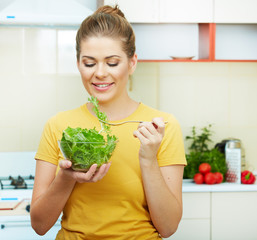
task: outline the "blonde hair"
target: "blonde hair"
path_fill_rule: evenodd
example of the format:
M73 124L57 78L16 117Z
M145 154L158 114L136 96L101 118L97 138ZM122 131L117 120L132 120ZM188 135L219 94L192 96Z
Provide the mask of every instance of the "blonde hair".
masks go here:
M105 5L99 8L91 15L84 20L81 24L76 36L76 48L77 60L79 61L81 49L81 41L86 39L90 37L107 37L116 38L120 39L122 43L122 47L128 58L134 57L135 49L135 35L131 25L126 19L122 11L117 6L113 7Z

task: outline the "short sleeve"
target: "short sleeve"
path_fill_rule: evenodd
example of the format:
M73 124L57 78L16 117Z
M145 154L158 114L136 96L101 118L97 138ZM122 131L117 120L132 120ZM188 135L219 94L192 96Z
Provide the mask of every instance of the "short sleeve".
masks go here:
M35 156L35 159L46 161L52 163L56 165L58 165L58 159L59 151L57 139L56 134L55 124L54 117L50 119L49 119L45 125L44 128L40 141L39 146L37 152Z
M179 122L173 117L172 116L168 119L168 123L165 128L165 134L160 147L157 157L159 165L160 166L165 166L179 164L183 165L187 165L185 154L183 138L182 133Z

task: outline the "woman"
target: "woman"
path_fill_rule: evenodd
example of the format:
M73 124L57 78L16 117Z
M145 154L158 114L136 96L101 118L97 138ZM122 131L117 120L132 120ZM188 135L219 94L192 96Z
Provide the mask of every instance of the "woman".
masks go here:
M133 30L121 11L116 7L105 6L100 8L91 16L84 20L79 29L76 38L77 64L84 86L88 93L98 99L100 110L106 113L109 121L114 123L126 120L144 120L138 126L134 124L127 124L112 128L112 134L117 136L119 141L111 159L111 163L103 164L98 171L94 163L87 173L78 172L71 170L71 161L64 160L56 142L61 139L62 131L68 127L78 127L90 129L96 127L100 129L99 123L92 109L92 104L88 103L76 109L59 113L48 121L45 127L35 159L37 159L35 179L31 208L31 218L32 226L38 234L43 235L53 226L62 212L62 228L58 233L56 239L127 239L146 240L159 239L170 236L176 231L182 215L182 184L183 170L186 163L181 132L178 123L172 115L148 107L131 99L128 95L126 87L129 77L135 70L137 62L137 56L135 52L135 38ZM165 127L164 121L168 122Z

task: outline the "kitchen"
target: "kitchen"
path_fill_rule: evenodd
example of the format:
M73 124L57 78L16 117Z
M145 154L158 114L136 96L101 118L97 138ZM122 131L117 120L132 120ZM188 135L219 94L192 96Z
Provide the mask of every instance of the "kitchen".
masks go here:
M136 99L149 105L174 114L180 122L184 136L189 136L192 126L202 127L213 123L213 145L229 137L239 138L244 146L246 157L246 168L256 173L257 165L256 156L257 114L255 107L257 100L257 54L256 43L257 23L256 14L251 14L257 7L255 1L211 1L171 1L143 0L126 3L132 6L134 2L140 2L138 9L147 9L138 21L136 11L130 16L130 8L125 5L137 35L139 62L136 71L129 83L130 94ZM1 112L0 129L2 138L0 147L2 167L0 177L34 175L35 162L33 158L46 120L57 112L74 108L84 103L88 96L84 90L76 66L74 43L77 26L33 26L0 24L0 46ZM198 186L185 183L183 187L184 195L184 216L178 231L171 239L188 239L186 233L193 239L254 239L257 233L253 224L256 219L256 186L232 185ZM1 190L1 197L17 199L22 189L14 190ZM160 11L163 16L176 18L160 20L157 11L159 3L172 4L165 8L168 13ZM207 39L198 40L200 27L209 27ZM175 61L169 56L194 56L193 60ZM84 1L92 12L96 7L96 1ZM179 7L189 5L183 12L174 12L172 6ZM216 37L213 41L213 26L207 23L216 23ZM177 37L169 36L166 27L175 32ZM0 9L6 7L10 1L1 1ZM164 40L158 38L160 29L165 36ZM26 156L16 160L15 153ZM45 236L37 239L52 239L54 238ZM121 9L125 1L119 1ZM227 208L226 217L221 214ZM249 219L247 223L243 222L242 218ZM148 92L143 94L146 84ZM223 33L230 30L228 36ZM26 193L22 198L29 198ZM232 204L234 209L228 210ZM147 45L144 39L149 39ZM0 231L9 229L4 227ZM14 232L12 226L9 231ZM83 3L79 0L74 2ZM144 42L145 48L141 47ZM158 34L153 34L155 30Z

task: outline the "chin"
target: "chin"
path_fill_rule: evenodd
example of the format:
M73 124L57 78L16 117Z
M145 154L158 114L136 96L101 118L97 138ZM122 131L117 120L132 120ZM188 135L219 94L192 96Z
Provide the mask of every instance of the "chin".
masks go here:
M97 93L93 93L92 95L97 98L98 101L101 105L101 103L105 103L110 102L113 98L110 94L102 93L104 94L99 93L101 94Z

